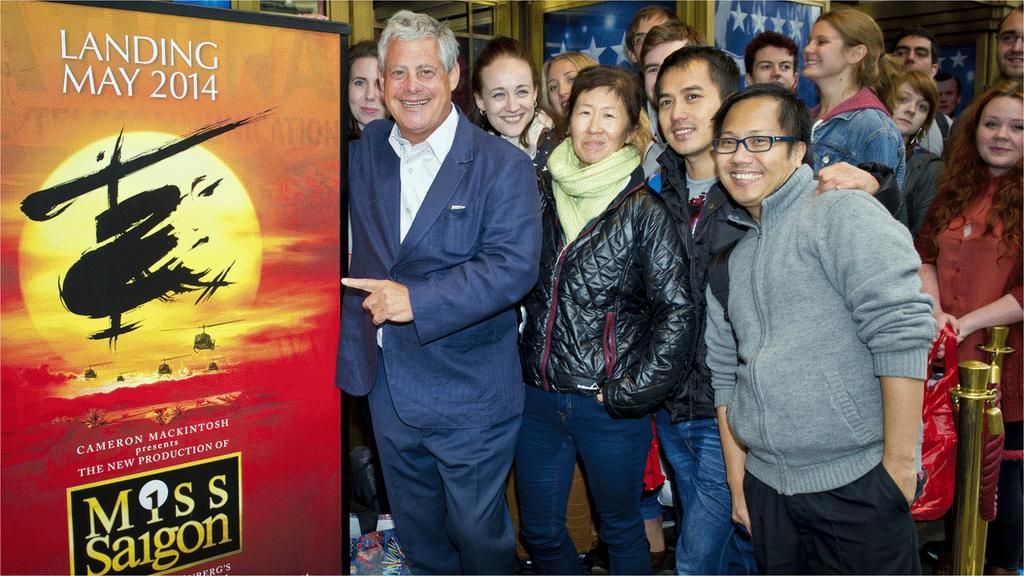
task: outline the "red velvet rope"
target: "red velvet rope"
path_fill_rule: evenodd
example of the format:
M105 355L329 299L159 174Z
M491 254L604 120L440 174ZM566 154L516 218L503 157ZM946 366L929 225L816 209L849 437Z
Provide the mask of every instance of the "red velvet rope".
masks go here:
M1004 435L987 435L987 430L982 433L986 434L981 463L981 476L979 498L979 515L982 520L989 522L995 518L997 510L997 487L1004 442Z

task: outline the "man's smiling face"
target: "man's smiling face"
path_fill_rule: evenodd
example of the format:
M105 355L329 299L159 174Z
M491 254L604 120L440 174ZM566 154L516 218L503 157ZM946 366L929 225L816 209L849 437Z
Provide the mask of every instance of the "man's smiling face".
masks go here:
M383 80L386 105L403 137L415 144L425 141L443 122L451 110L451 94L459 81L459 68L456 63L451 72L446 72L440 57L440 50L437 40L430 38L408 41L397 39L392 40L387 49Z

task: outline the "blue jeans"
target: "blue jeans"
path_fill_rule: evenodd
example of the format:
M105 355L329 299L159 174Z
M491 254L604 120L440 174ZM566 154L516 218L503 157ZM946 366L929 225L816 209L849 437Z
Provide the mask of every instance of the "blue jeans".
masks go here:
M650 574L647 543L639 502L643 489L643 473L652 435L649 419L613 419L594 398L543 390L527 385L524 415L515 460L516 482L522 537L540 574L582 574L582 569L565 524L566 509L577 450L582 458L583 467L600 522L599 533L608 548L612 574Z
M675 553L677 574L756 574L756 564L752 542L743 528L733 523L731 516L731 496L726 480L725 466L716 418L695 419L672 424L668 411L662 410L657 415L658 434L663 452L674 472L674 489L682 513Z

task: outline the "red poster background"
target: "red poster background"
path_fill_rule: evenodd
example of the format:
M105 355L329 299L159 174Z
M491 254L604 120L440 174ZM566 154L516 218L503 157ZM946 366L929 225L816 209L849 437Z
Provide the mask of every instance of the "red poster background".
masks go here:
M339 392L332 383L339 319L340 177L344 132L341 125L342 34L325 23L310 23L318 31L240 22L100 7L2 1L2 108L0 112L0 278L2 325L0 368L0 499L0 570L4 573L69 573L68 488L237 452L242 454L242 551L236 555L191 567L188 572L230 564L230 573L337 573L341 568ZM113 240L97 242L95 216L107 207L106 186L92 190L51 220L31 221L20 207L33 192L108 166L120 131L124 130L122 161L219 121L240 119L267 111L261 118L120 180L119 200L165 185L177 186L182 197L180 209L159 225L172 224L180 242L168 257L207 273L207 281L226 269L229 283L200 302L201 289L151 301L124 313L120 324L137 323L140 327L113 340L88 336L111 326L110 318L90 318L72 313L61 299L69 267L86 252ZM186 47L173 61L131 51L128 60L106 44L108 34L118 48L140 36ZM215 345L195 347L195 336L206 332ZM216 99L208 81L215 75ZM162 459L139 460L156 452Z

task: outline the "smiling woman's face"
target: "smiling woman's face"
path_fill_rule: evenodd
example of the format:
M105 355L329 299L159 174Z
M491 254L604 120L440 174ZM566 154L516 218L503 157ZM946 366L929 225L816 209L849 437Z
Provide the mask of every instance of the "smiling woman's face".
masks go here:
M983 109L977 130L976 143L980 157L989 166L989 170L996 176L1006 173L1024 157L1024 112L1021 99L1003 96L992 99Z
M529 64L516 58L508 57L500 57L480 71L482 93L474 95L478 107L486 116L491 126L504 136L512 138L520 136L532 119L534 115L538 93L535 88Z
M601 87L580 93L576 98L570 121L570 133L574 150L582 163L588 165L596 163L606 158L623 147L632 137L635 129L630 124L625 105L621 98L610 89Z

